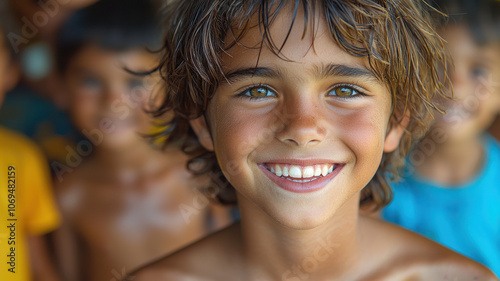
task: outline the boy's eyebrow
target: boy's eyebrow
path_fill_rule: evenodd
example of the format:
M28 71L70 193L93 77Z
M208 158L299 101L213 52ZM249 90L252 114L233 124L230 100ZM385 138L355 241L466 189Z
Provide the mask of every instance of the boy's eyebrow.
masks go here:
M378 80L377 76L371 71L364 68L359 68L338 64L330 64L324 65L324 64L315 69L315 76L319 78L325 78L334 76L347 77L361 77L366 78L372 80Z
M279 76L279 72L276 71L270 68L264 67L253 67L249 68L239 69L228 73L224 75L225 77L225 81L229 84L243 78L251 77L255 76L263 78L276 78Z
M338 64L330 64L324 65L314 67L314 76L321 79L334 76L345 77L362 77L366 78L370 80L378 80L375 74L371 71L364 68L359 68ZM266 67L253 67L249 68L239 69L225 74L225 82L230 84L240 79L251 77L272 78L276 78L280 76L280 72Z

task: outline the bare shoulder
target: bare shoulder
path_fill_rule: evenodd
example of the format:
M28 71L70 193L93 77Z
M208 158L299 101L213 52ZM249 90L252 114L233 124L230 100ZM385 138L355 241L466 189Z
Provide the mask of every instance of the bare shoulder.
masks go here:
M233 268L237 264L241 257L239 253L241 253L239 246L240 237L239 224L235 224L220 231L210 235L168 256L163 257L156 261L146 265L130 273L123 281L131 280L138 281L148 281L152 280L159 281L181 281L185 280L194 281L223 280L227 280L231 273L226 265L231 264Z
M499 280L490 270L476 262L422 236L392 224L372 218L362 217L362 223L365 233L370 233L371 237L366 239L368 243L375 246L371 248L372 253L381 256L380 263L375 267L379 269L373 271L371 275L371 280L426 280L483 281L497 281Z

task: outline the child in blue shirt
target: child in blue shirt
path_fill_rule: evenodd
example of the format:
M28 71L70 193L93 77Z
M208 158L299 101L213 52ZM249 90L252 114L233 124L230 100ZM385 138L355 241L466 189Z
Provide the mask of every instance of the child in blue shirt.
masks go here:
M454 61L454 67L449 74L454 88L455 101L444 104L448 114L438 118L427 135L407 159L408 167L402 181L394 184L394 200L382 213L384 219L424 235L491 268L496 274L500 274L500 149L498 142L491 136L486 131L500 111L500 40L499 31L494 28L499 26L500 1L471 1L457 0L455 1L437 1L441 9L450 15L450 21L441 26L440 33L448 43L449 50Z

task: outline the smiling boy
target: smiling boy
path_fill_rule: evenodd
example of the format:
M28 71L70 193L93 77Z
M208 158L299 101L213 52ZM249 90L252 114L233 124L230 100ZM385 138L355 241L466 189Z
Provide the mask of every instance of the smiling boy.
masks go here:
M359 204L380 207L390 201L390 189L382 175L389 165L398 166L411 141L421 136L425 130L434 94L444 95L444 86L439 82L438 67L446 63L440 39L430 26L422 2L406 1L175 1L165 10L170 19L165 41L161 71L167 83L165 98L159 113L173 110L175 114L170 141L185 140L197 154L193 158L207 165L194 172L222 172L228 183L221 191L221 197L234 187L242 221L134 273L135 280L447 280L497 280L485 268L419 236L388 224L359 215ZM194 131L186 131L188 121Z

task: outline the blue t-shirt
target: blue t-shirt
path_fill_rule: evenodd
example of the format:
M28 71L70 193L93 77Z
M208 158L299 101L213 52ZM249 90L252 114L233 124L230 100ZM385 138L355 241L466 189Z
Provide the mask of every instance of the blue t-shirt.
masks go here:
M486 155L482 169L476 178L462 185L444 187L418 176L417 174L405 175L401 182L392 185L394 193L394 199L382 212L383 219L421 234L487 266L500 277L500 144L490 136L485 136L484 141Z

